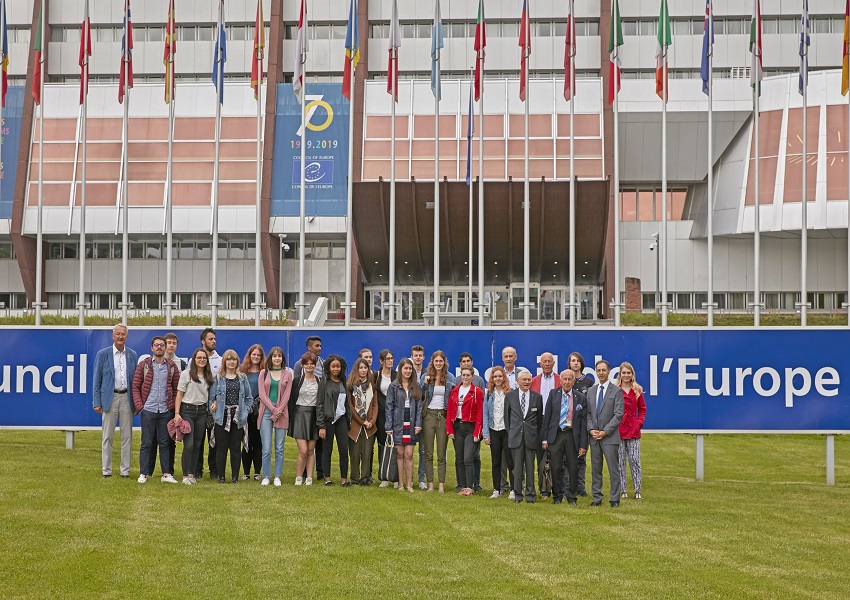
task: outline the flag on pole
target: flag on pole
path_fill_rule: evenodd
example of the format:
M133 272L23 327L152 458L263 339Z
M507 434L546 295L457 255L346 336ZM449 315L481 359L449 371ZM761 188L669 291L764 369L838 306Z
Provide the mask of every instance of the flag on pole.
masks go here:
M304 84L304 72L308 48L308 17L306 4L306 0L301 0L299 14L296 43L295 61L293 81L293 90L298 96Z
M226 32L224 18L224 0L220 0L216 33L212 71L212 81L216 87L216 91L219 102L223 105L224 81L224 69L227 58Z
M41 11L43 11L44 5L42 2L38 19L36 35L34 43L34 50L35 54L34 61L34 72L32 92L32 97L37 105L41 105L41 81L43 57L42 52L42 16Z
M82 105L88 93L89 73L89 62L92 52L91 29L89 11L89 1L85 0L84 5L84 17L81 27L81 36L78 62L80 69L80 86L79 103Z
M259 100L259 94L263 79L263 67L265 44L265 34L264 19L262 7L262 0L257 0L254 41L252 59L251 82L251 86L254 91L254 96L255 100Z
M850 89L850 0L847 0L845 10L844 26L843 45L842 68L842 84L841 91L842 95L846 95Z
M5 0L0 0L0 20L2 20L2 26L0 26L0 70L3 72L0 75L1 80L0 85L0 106L5 106L5 100L8 88L8 68L9 64L8 49L8 28L6 18L6 11Z
M564 65L565 71L564 94L565 100L569 101L575 93L576 78L574 60L576 53L576 36L574 12L574 0L569 0L569 13L567 23L565 43L565 52Z
M666 103L669 97L669 92L667 89L667 81L665 77L668 49L672 42L670 21L667 0L661 0L661 5L658 25L656 59L656 94Z
M618 0L612 0L612 12L611 25L609 39L609 72L608 103L612 104L615 97L621 89L621 63L619 55L619 49L623 44L623 34Z
M119 72L119 86L118 95L119 103L123 103L125 92L125 87L129 89L133 87L133 67L132 58L133 42L132 25L130 5L130 0L125 0L124 18L123 27L122 44L121 48L122 54Z
M469 103L467 137L468 146L467 159L466 184L470 186L472 181L471 174L472 155L473 135L475 131L474 124L474 80L470 82Z
M441 82L438 74L438 70L440 62L440 51L444 46L443 31L440 7L440 0L435 0L435 6L431 36L431 85L432 93L437 99L441 99Z
M170 0L168 9L167 20L165 35L164 56L163 60L165 68L165 86L164 99L166 104L170 104L175 96L175 83L174 62L176 55L176 20L175 15L174 0Z
M521 101L526 101L526 82L528 70L528 62L531 52L531 41L530 28L527 5L527 0L523 0L523 5L521 19L519 40L518 45L522 48L520 82L520 97Z
M474 80L475 96L476 102L480 99L482 88L483 73L485 57L486 37L486 27L483 0L479 0L479 5L476 25L474 47L476 54L476 60Z
M799 55L800 59L798 92L802 95L808 83L808 49L810 45L810 23L808 11L808 0L803 0L803 4L801 16L800 27Z
M706 5L704 25L704 33L702 47L702 57L700 71L700 75L703 82L702 86L702 90L707 96L709 93L710 80L711 75L709 67L709 59L713 51L713 45L715 40L714 33L713 17L711 0L706 0Z
M346 58L344 68L342 91L343 95L350 100L355 71L360 59L359 32L358 9L357 0L350 0L350 8L345 40Z
M401 38L398 14L397 0L393 0L392 13L388 42L388 70L387 92L393 96L395 102L398 102L398 50L401 45Z
M760 0L753 0L753 13L751 21L750 36L750 48L752 56L752 60L750 77L751 85L757 92L760 96L760 88L763 77L762 58L762 25L760 7ZM846 41L845 43L845 62L846 60ZM845 23L845 41L847 36ZM850 0L848 0L848 6L850 6Z

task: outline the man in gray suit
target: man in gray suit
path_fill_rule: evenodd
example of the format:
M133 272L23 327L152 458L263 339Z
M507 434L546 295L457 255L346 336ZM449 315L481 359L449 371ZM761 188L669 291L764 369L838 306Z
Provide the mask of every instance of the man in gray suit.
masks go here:
M610 365L607 360L601 360L596 363L597 382L588 390L587 399L588 406L587 420L592 468L592 492L593 500L590 506L600 506L603 498L602 489L602 461L603 457L608 466L610 482L610 505L615 508L619 507L620 489L620 479L618 453L620 444L619 427L624 411L624 402L622 390L609 381Z
M505 398L505 426L508 433L508 446L513 454L514 470L514 490L516 503L522 502L523 494L523 479L525 478L525 501L533 504L536 500L534 462L540 443L540 436L543 426L543 400L540 394L530 390L532 376L527 370L517 374L518 388L509 392ZM614 460L617 461L617 453L615 448Z

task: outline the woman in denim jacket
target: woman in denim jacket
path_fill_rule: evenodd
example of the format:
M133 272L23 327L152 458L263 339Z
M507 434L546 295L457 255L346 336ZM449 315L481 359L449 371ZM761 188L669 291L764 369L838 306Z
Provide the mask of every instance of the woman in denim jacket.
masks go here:
M448 442L448 437L446 429L446 411L448 400L455 383L455 377L448 372L447 360L443 351L437 350L432 355L430 363L426 371L423 388L427 392L423 395L422 414L422 442L424 446L425 472L428 485L427 491L434 492L434 470L433 463L435 440L437 449L438 475L439 492L443 494L444 490L446 467L446 454Z
M219 465L219 483L225 483L225 468L228 449L230 454L232 476L231 483L238 483L239 472L241 464L241 446L247 434L246 424L253 402L253 398L247 377L239 371L239 357L234 350L228 349L222 357L222 366L209 390L209 408L214 417L215 425L213 435L215 442L217 464Z

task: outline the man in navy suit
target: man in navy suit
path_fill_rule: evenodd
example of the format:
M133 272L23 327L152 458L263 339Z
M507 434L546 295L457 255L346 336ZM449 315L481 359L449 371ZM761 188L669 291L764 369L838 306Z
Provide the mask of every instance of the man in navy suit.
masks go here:
M526 502L532 503L536 501L534 465L537 450L540 446L540 435L543 428L543 400L540 394L530 389L532 376L526 369L517 375L517 389L509 391L505 398L505 426L508 433L508 445L513 454L514 470L514 491L516 504L523 501L523 480L525 480L524 494Z
M132 393L132 383L137 363L137 353L126 346L128 331L124 324L114 326L112 334L114 344L99 351L95 359L93 383L93 410L102 417L102 477L107 478L112 476L113 441L116 424L120 424L121 455L120 472L121 478L128 478L130 473L132 433L132 423L135 411Z
M592 490L593 500L590 506L600 506L603 499L602 488L603 473L602 468L603 456L609 470L610 486L610 505L615 508L619 507L620 493L620 476L618 455L620 443L619 426L624 414L624 397L620 387L609 381L610 366L607 360L601 360L596 363L597 382L587 392L587 421L592 467Z
M559 379L562 386L552 389L548 395L542 446L549 449L553 471L554 504L560 504L566 494L569 504L575 505L577 493L578 458L586 453L588 442L588 434L585 417L587 401L585 395L574 388L575 376L572 370L566 369L561 372ZM564 476L565 465L569 476L569 486L565 491Z

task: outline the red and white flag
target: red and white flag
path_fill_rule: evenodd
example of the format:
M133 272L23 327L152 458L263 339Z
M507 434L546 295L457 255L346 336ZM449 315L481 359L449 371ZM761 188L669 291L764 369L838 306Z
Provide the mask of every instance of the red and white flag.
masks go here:
M527 0L523 0L523 4L522 13L520 26L519 45L522 49L521 60L520 85L520 97L521 101L526 101L526 82L528 75L528 63L531 53L531 36L527 5Z
M388 42L388 69L387 92L393 96L395 102L398 102L398 50L401 45L401 38L398 14L397 0L393 0L392 13Z
M81 38L79 52L80 84L79 104L83 104L88 93L89 75L89 61L92 54L92 50L91 29L89 11L89 2L86 0L84 4L84 18L82 22L81 33Z
M570 0L565 43L565 53L564 64L565 72L564 95L565 100L569 101L574 96L576 87L575 59L576 51L576 33L574 13L574 0Z
M301 0L297 33L295 60L293 83L293 89L296 94L300 94L304 83L304 76L305 66L308 49L308 20L306 0Z

